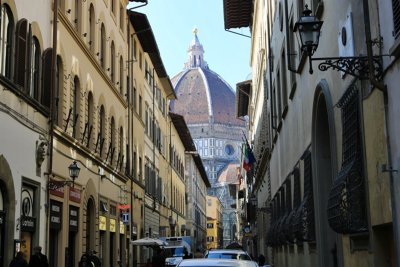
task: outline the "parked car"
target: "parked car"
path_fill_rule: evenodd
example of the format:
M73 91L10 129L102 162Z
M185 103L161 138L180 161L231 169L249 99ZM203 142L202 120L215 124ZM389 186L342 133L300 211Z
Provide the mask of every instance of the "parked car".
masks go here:
M214 250L210 250L206 252L205 257L206 258L226 259L230 259L243 260L251 261L253 260L249 255L248 253L242 250L236 249L218 249Z
M258 265L256 262L247 260L225 259L207 258L209 259L187 259L180 262L177 266L178 267L258 267Z

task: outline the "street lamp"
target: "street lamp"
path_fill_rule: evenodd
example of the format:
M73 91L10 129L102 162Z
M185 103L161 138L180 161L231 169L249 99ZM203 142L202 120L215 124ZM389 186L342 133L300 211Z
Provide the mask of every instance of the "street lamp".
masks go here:
M69 165L68 170L69 168L69 175L72 180L73 181L55 181L53 180L48 182L48 189L53 190L63 187L72 183L72 187L74 187L75 178L76 179L77 179L79 175L80 171L80 168L75 160Z
M319 44L320 32L323 22L319 20L315 16L311 15L312 11L308 9L308 5L305 5L305 9L299 20L295 25L294 30L295 33L298 29L301 42L301 49L309 58L309 73L313 74L312 61L324 61L317 66L320 71L325 71L331 68L338 71L341 71L354 77L361 79L368 79L369 78L370 69L368 64L369 60L368 56L350 57L334 57L312 58L313 55ZM371 56L371 70L376 80L381 80L382 76L382 71L381 56Z

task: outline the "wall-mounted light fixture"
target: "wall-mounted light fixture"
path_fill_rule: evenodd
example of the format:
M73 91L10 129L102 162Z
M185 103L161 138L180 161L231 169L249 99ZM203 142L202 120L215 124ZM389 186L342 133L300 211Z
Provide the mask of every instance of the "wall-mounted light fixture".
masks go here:
M312 61L324 61L317 66L320 71L325 71L329 69L332 69L343 72L359 79L368 79L370 71L368 59L368 56L350 57L333 57L311 58L318 47L320 35L320 32L323 22L319 20L315 16L311 15L312 11L308 9L308 5L305 5L305 10L303 11L303 15L295 25L294 32L298 30L301 42L301 49L309 58L309 73L313 74ZM376 80L381 80L382 76L382 69L381 56L372 56L371 59L373 66L374 76Z
M69 170L69 175L72 180L64 181L49 181L48 184L48 189L53 190L72 184L72 187L74 187L75 178L76 179L77 179L79 175L80 171L80 168L75 160L70 164L68 168Z

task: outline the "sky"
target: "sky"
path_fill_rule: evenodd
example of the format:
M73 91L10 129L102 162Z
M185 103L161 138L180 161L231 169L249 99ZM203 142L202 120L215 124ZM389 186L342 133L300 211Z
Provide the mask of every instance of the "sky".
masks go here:
M187 50L194 37L193 31L194 27L198 29L198 38L205 51L204 58L208 64L209 68L218 74L235 89L237 83L246 80L251 72L250 63L250 51L251 39L246 37L225 31L224 26L223 0L148 0L148 5L133 10L146 14L153 30L162 59L167 72L171 79L183 69L184 63L188 60ZM249 28L233 29L232 30L243 34L250 35ZM128 8L139 4L140 3L129 4Z

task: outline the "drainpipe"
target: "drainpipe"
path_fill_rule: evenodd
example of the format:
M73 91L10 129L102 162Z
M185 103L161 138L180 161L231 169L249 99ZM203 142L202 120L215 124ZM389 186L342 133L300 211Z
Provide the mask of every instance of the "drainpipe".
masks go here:
M51 74L51 82L50 101L49 124L49 130L48 153L47 180L46 187L46 202L45 206L46 218L46 231L45 246L47 254L49 250L49 218L49 204L50 198L49 191L47 187L48 183L51 179L53 162L53 143L54 135L53 131L54 123L54 102L55 90L57 86L56 72L57 64L57 31L58 9L58 0L54 0L53 5L53 38L52 51Z

